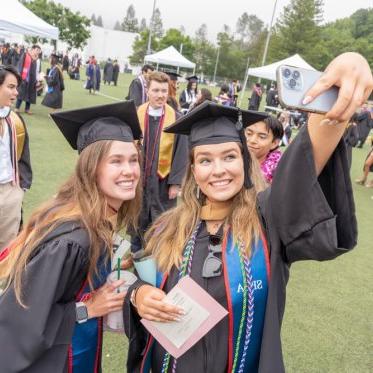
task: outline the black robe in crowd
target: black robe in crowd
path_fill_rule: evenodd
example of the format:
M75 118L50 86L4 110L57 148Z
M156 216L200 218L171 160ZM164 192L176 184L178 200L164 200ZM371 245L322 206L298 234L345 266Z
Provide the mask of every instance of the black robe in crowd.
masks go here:
M32 60L30 68L29 77L28 81L23 80L18 88L18 99L21 99L22 101L29 102L32 104L36 104L37 90L36 92L37 72L37 65L36 61ZM18 71L22 74L23 67L25 59L25 52L20 58L18 66Z
M158 171L159 139L155 144L156 147L154 152L155 156L152 163L149 176L145 177L145 169L143 175L144 175L143 204L139 222L139 230L136 235L131 233L132 252L137 251L142 247L141 243L143 234L149 226L160 214L169 209L176 206L177 198L170 200L168 194L170 185L181 185L182 183L188 161L188 138L184 135L176 135L173 148L171 168L169 175L163 179L159 178ZM160 117L149 116L149 131L144 138L143 143L144 144L143 151L144 157L150 160L159 125ZM146 146L148 136L150 139L150 150ZM145 160L144 158L143 165L145 167Z
M120 67L118 63L114 63L113 66L113 72L112 81L113 81L115 86L117 85L118 77L119 77Z
M349 169L351 168L352 160L352 148L356 146L358 142L359 138L359 134L358 130L357 125L353 125L351 124L346 130L346 131L343 137L346 145L346 150Z
M359 113L356 118L357 126L359 134L359 144L356 146L361 148L364 144L368 136L370 131L373 126L373 119L371 119L370 113L366 111Z
M62 74L58 68L56 68L52 71L51 76L46 77L46 84L54 90L46 93L44 98L41 103L41 104L50 108L57 109L62 108L63 104L63 97L64 83Z
M143 89L142 84L139 78L137 76L131 83L129 89L128 96L125 98L128 100L134 100L135 106L138 107L144 103L143 100Z
M248 108L249 110L258 111L262 97L254 90L253 89L251 97L249 100L249 104Z
M110 84L113 79L113 66L112 62L106 62L106 63L104 67L104 77L103 75L104 84L108 83Z
M259 363L259 373L285 373L282 352L280 332L285 307L286 285L288 281L290 265L299 260L325 260L332 259L355 247L357 236L357 225L351 184L347 162L345 145L342 139L320 175L316 176L311 144L307 129L303 127L283 155L279 164L271 187L258 195L258 211L263 223L263 228L269 245L271 273L268 292ZM214 328L185 355L178 359L177 373L224 373L227 365L228 331L227 322L223 320ZM146 332L139 320L139 316L129 301L131 291L142 283L139 279L128 291L124 306L124 318L126 334L129 338L129 348L127 366L127 371L133 373L138 372L147 336ZM206 246L207 242L199 241L203 244L195 247L192 265L192 278L205 288L215 299L219 299L224 288L224 280L222 276L212 280L221 284L211 282L212 286L200 281L201 273L200 268L207 252ZM159 373L159 363L163 357L163 351L159 347L154 350L152 357L153 371ZM176 270L174 267L166 284L166 290L171 289L177 282ZM203 360L209 365L203 367ZM200 250L204 253L198 254Z
M5 373L14 373L18 372L31 373L68 373L68 346L70 345L76 322L76 310L75 299L87 276L89 260L89 239L87 231L80 227L78 223L67 222L59 226L53 231L40 243L36 252L27 265L24 278L24 294L23 301L28 308L24 309L16 301L13 286L0 296L0 372Z

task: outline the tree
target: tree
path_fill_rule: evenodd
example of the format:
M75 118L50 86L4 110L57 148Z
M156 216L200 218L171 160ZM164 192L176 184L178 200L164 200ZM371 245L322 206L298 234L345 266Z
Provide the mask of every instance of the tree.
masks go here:
M151 22L151 24L152 32L155 37L160 38L162 37L164 32L163 28L163 24L161 18L161 14L159 8L156 8L153 15Z
M101 27L103 27L103 22L101 14L100 17L99 15L96 22L96 26Z
M182 44L182 53L186 58L193 59L194 50L194 46L190 37L188 36L184 36L181 31L177 29L172 28L168 30L161 40L160 38L158 49L162 50L172 45L179 51Z
M122 30L128 32L138 32L139 28L138 27L138 20L135 15L135 9L133 5L132 4L128 7L126 15L122 23Z
M196 69L197 73L202 74L208 75L212 76L214 71L214 66L216 54L216 49L208 39L207 36L208 36L207 25L203 23L197 30L193 41L194 45L194 51L193 60L196 64Z
M91 21L92 25L96 25L97 22L95 14L92 14L91 19Z
M133 53L129 58L130 63L135 65L138 64L142 64L147 51L147 46L149 35L149 30L147 29L142 32L141 32L139 36L136 37L132 47L133 51ZM151 44L151 49L155 51L158 50L158 39L154 37L152 37Z
M121 25L119 21L116 21L116 22L114 26L114 30L121 31L122 31L122 29Z
M148 28L147 26L146 19L144 18L142 18L140 23L139 30L140 33L144 31Z
M307 60L310 64L317 65L319 61L319 52L315 46L319 44L321 40L321 29L319 26L322 21L323 8L323 0L291 0L290 5L285 7L276 26L276 37L272 40L271 47L272 51L270 56L275 55L277 59L284 58L297 53Z
M59 28L60 33L59 35L59 39L65 41L71 47L78 49L84 47L90 35L89 27L91 22L88 18L82 15L78 12L73 12L69 9L53 2L49 2L46 0L37 0L29 1L23 0L23 4L35 14L47 22Z
M253 42L259 37L263 30L264 26L263 21L259 19L256 15L248 15L245 11L238 20L236 24L236 31L239 36L242 43L246 43Z

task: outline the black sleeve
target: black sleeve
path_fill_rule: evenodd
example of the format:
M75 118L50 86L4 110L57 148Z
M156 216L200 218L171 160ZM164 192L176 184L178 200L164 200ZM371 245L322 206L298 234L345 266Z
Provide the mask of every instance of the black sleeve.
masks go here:
M138 107L141 105L142 105L142 97L143 97L141 81L140 83L139 79L135 79L131 84L129 88L129 95L128 93L129 100L134 100L135 106Z
M30 157L29 140L29 138L27 130L25 125L24 123L25 133L25 140L23 149L20 160L18 162L19 171L20 179L20 184L21 188L26 189L30 189L32 182L32 177L33 177Z
M181 185L186 172L186 168L188 163L188 137L185 135L176 135L175 140L171 170L168 179L168 185Z
M81 287L86 273L87 255L79 245L66 239L47 242L27 265L24 277L23 301L27 309L18 304L15 298L14 290L12 286L0 296L0 359L2 372L22 372L35 363L49 350L60 345L70 345L76 320L75 302L73 294L67 297L66 293L70 292L74 283L77 288L77 278Z
M140 319L141 319L136 310L132 305L130 301L130 297L132 290L148 283L138 280L128 289L125 299L123 309L124 328L126 336L128 337L129 344L127 362L127 372L136 372L136 367L140 366L142 358L142 354L146 346L146 342L148 337L148 334L144 326L141 324Z
M285 256L289 262L308 259L323 260L331 259L351 249L356 245L357 235L357 224L351 183L347 161L345 143L342 139L319 176L316 175L311 143L307 127L303 127L295 139L284 153L278 165L272 185L269 204L275 228L285 248Z

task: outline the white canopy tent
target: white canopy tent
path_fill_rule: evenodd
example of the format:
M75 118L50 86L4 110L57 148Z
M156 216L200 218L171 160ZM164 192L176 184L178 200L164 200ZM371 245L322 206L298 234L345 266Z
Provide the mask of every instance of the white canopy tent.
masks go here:
M184 68L188 68L193 69L193 74L196 64L192 62L187 59L172 46L170 46L165 49L150 55L146 55L143 62L151 62L157 64L157 70L159 65L166 65Z
M23 5L16 0L7 0L3 10L0 14L0 30L10 31L9 32L31 36L35 36L57 40L59 35L59 28L52 26L40 18L38 17Z
M246 87L249 76L254 76L256 77L273 81L276 81L276 73L277 67L282 65L286 65L313 70L316 70L302 58L299 54L295 54L295 55L268 65L263 66L259 67L250 68L247 70L240 99L240 104L241 104Z
M295 54L295 55L271 64L265 66L253 68L248 68L248 75L274 81L276 80L276 70L278 66L283 65L288 65L296 67L308 69L315 70L312 66L307 63L299 54Z

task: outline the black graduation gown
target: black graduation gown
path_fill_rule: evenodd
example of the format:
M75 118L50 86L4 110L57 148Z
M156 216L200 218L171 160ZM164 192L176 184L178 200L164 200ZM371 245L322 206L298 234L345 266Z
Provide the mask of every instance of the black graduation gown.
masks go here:
M28 81L23 80L18 88L18 99L21 99L23 101L30 102L31 104L35 104L37 95L36 90L36 82L37 76L36 65L36 61L32 60L30 68L29 77ZM25 53L20 58L18 66L18 70L21 75L25 59Z
M104 83L108 82L110 85L110 83L113 79L113 64L111 62L107 62L104 67L104 79L103 77Z
M348 162L349 169L351 168L352 160L352 148L356 146L358 142L359 138L359 133L356 125L350 125L346 130L346 131L343 137L346 145L347 158Z
M249 100L249 105L248 109L251 110L258 111L260 104L262 96L260 96L254 89L251 96L251 97Z
M161 213L171 208L176 206L177 198L170 200L168 194L170 185L181 185L185 173L188 160L188 140L187 136L176 134L173 149L171 169L169 175L163 179L159 178L158 171L159 139L155 145L154 158L151 166L150 175L144 178L143 205L140 221L140 225L144 231ZM151 154L159 125L160 117L154 117L149 115L149 132L144 139L144 145L143 154L150 160ZM150 149L147 149L147 138L150 138ZM179 116L176 112L176 119ZM145 159L143 163L145 165Z
M370 113L368 112L361 112L356 118L359 135L359 143L358 147L362 147L364 144L370 132L372 126L371 122Z
M46 83L52 90L51 92L47 92L41 103L41 104L50 108L57 109L62 108L63 104L63 91L64 87L63 78L58 68L54 68L50 76L46 76Z
M125 98L129 100L134 100L135 106L138 107L144 103L143 100L143 88L141 82L139 78L135 78L130 84L128 96Z
M87 231L79 227L77 223L68 222L61 225L49 234L39 246L36 253L27 265L23 301L28 308L24 309L16 302L13 287L9 288L0 298L0 372L7 373L23 372L28 373L68 373L68 347L71 341L76 321L75 298L82 286L87 276L89 259L89 239Z
M114 63L113 66L113 73L112 80L114 83L114 85L118 85L117 84L119 73L120 68L118 63Z
M282 354L280 331L285 307L286 289L290 265L297 260L328 260L347 252L355 246L357 237L357 225L351 184L347 162L345 145L342 139L319 177L316 176L311 145L307 129L303 127L298 135L284 153L278 166L271 187L258 195L258 211L262 219L264 231L269 245L271 273L268 292L259 363L259 373L280 373L285 372ZM138 372L146 340L147 334L130 302L129 297L132 290L141 284L140 280L129 289L124 305L124 314L125 330L129 340L129 348L127 366L128 372ZM205 355L211 362L212 372L224 372L227 354L222 350L220 345L227 346L227 339L223 340L219 344L209 345ZM188 361L182 363L183 357L179 359L177 372L206 373L195 368L200 366L197 362L201 355L201 351L197 351L194 356L189 356ZM213 287L208 291L214 298L219 299L220 288ZM167 283L167 290L177 283L172 274ZM151 357L156 364L161 357L156 355ZM221 368L216 368L215 359L219 362ZM195 255L200 247L196 247Z

